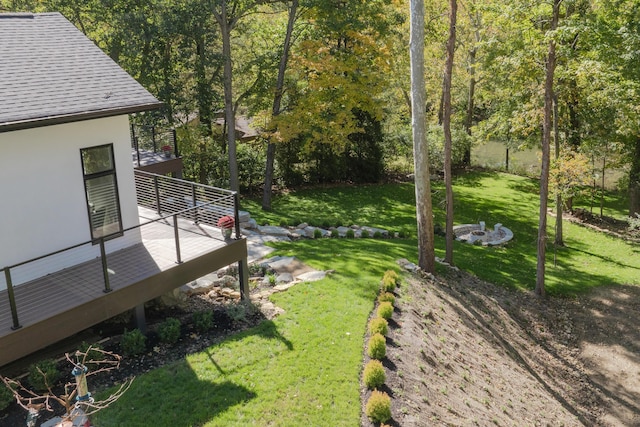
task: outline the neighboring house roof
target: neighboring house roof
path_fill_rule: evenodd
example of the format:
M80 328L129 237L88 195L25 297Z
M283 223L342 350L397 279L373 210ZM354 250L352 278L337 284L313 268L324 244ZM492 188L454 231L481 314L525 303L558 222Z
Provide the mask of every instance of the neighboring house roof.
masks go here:
M0 13L0 132L138 112L157 108L162 104L121 68L71 23L59 13L30 14L26 13Z
M244 141L255 139L260 133L252 127L252 119L244 116L236 116L235 118L236 122L235 127L237 138ZM215 124L219 126L224 126L225 122L225 117L217 117L215 120Z

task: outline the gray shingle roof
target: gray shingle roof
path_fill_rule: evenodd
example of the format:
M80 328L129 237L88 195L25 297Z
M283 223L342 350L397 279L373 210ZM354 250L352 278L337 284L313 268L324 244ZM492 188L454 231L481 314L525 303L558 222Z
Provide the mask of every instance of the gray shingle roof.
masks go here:
M26 14L0 13L0 132L142 111L157 108L161 103L140 85L59 13Z

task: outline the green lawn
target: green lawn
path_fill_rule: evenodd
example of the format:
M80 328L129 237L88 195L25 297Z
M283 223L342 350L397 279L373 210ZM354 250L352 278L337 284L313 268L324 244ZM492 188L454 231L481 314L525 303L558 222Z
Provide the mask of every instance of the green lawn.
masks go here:
M277 254L294 255L315 268L336 270L335 274L320 282L299 285L273 297L274 302L286 310L285 314L172 365L141 376L119 402L99 414L94 423L97 427L116 426L248 426L295 426L306 425L357 426L360 417L359 383L365 327L383 271L394 267L398 257L416 261L417 249L413 184L390 184L381 186L332 188L300 191L275 199L273 212L263 213L257 201L244 201L244 206L258 222L271 224L307 222L315 226L327 222L348 225L354 223L410 232L413 237L408 239L320 239L276 244ZM484 279L514 288L531 289L535 281L538 198L536 181L501 173L474 173L458 178L455 183L456 223L485 221L488 227L499 221L514 231L515 237L505 248L485 248L455 242L455 264ZM566 247L558 250L556 267L553 262L553 246L549 245L547 287L551 294L573 295L604 284L619 283L638 284L640 264L637 247L577 226L565 224ZM434 187L434 206L441 207L444 196L442 185ZM437 237L437 256L443 256L444 238ZM444 213L438 208L435 221L444 223Z

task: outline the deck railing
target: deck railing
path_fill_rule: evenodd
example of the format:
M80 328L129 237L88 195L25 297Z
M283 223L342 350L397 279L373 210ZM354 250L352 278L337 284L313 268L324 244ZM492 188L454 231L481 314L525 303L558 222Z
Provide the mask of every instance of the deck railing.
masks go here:
M180 244L182 237L180 233L179 218L216 227L219 219L226 215L234 216L236 238L240 237L238 218L238 193L222 189L202 185L136 170L135 175L138 205L154 210L159 217L118 232L124 236L112 241L115 235L108 235L81 243L0 269L0 283L4 278L12 319L12 329L19 329L21 325L15 294L14 274L21 276L30 276L24 272L43 270L42 263L48 266L48 271L42 275L55 272L55 265L60 262L60 257L68 259L81 259L85 262L96 259L96 242L99 248L98 259L101 265L101 280L104 293L112 291L109 279L109 256L107 245L140 232L145 228L157 223L173 228L173 237L176 253L175 263L182 264L182 255ZM23 280L21 284L30 280Z
M161 129L154 126L146 126L131 124L130 129L132 148L135 152L138 167L141 166L141 152L154 153L161 154L166 153L165 148L169 146L167 157L175 156L176 158L180 156L179 148L175 129Z

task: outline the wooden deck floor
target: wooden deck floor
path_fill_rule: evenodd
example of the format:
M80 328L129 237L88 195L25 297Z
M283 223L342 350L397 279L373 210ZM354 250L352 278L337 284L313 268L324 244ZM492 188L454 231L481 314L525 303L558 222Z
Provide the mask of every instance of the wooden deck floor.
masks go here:
M49 322L56 322L65 313L74 312L79 322L86 321L92 324L78 324L76 332L146 301L130 301L136 299L152 298L184 284L183 280L194 280L191 276L201 274L204 267L200 265L190 274L189 263L199 264L206 257L212 271L235 260L243 251L237 243L244 245L244 256L246 260L246 242L242 240L223 241L218 228L196 225L186 220L179 220L179 237L182 264L178 264L173 226L164 220L141 227L142 243L111 253L107 255L111 292L105 294L102 266L99 258L31 281L15 287L15 296L21 329L11 330L12 318L6 289L0 293L0 366L10 361L5 354L6 345L18 337L5 341L13 335L18 335L31 328L36 330ZM140 207L140 223L155 219L154 212ZM221 263L212 263L210 257L218 252ZM69 332L72 328L66 318L63 330ZM47 338L40 347L56 341ZM232 248L233 255L225 254L227 247ZM134 291L128 287L146 287ZM96 309L100 314L92 313Z

